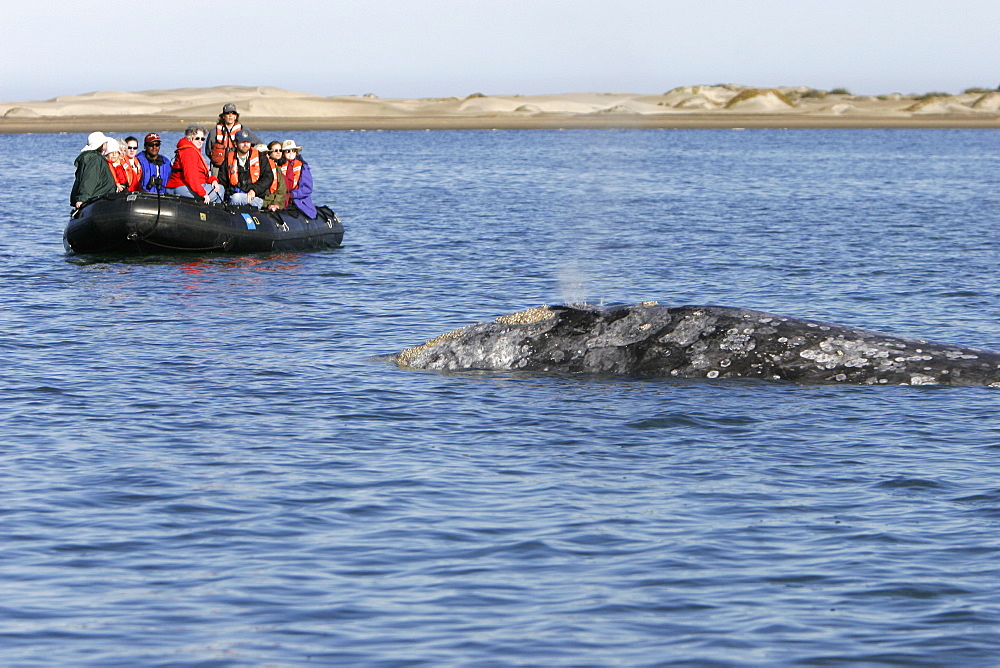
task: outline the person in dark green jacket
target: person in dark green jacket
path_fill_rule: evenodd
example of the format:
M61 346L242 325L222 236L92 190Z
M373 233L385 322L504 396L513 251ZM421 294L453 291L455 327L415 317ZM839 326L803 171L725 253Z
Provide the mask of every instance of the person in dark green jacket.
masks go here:
M75 171L75 180L71 191L70 202L76 209L81 208L85 202L94 197L116 192L116 183L110 167L103 153L104 148L109 139L101 132L93 132L88 137L88 143L74 161Z

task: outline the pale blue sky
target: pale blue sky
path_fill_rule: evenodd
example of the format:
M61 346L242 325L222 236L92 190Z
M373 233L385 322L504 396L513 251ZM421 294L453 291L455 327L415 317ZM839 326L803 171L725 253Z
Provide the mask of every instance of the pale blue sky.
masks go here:
M5 36L0 42L0 101L32 100L99 90L140 90L232 84L273 86L323 95L374 94L384 97L463 96L477 91L487 94L532 94L582 91L660 93L680 85L731 83L759 86L805 85L817 88L846 87L859 94L947 91L1000 86L1000 3L995 0L616 0L301 0L294 2L247 0L219 12L212 3L191 1L19 0L7 13Z

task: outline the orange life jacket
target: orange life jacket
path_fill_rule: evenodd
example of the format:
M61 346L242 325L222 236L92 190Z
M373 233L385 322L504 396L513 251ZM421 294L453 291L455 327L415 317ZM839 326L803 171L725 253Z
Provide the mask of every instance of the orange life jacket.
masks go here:
M302 164L301 160L297 159L293 163L287 162L286 163L283 168L286 170L287 186L289 191L296 189L298 187L300 178L301 178ZM291 167L291 172L287 171L290 165Z
M259 151L255 148L251 148L247 157L251 183L256 183L260 177L260 156ZM228 169L230 184L233 186L239 186L239 163L237 159L237 153L234 151L228 155Z
M220 123L216 125L215 141L212 146L210 156L212 163L216 166L222 165L228 153L235 149L236 143L234 139L235 135L242 129L242 125L237 122L232 128L227 130L224 124Z
M128 186L128 180L125 168L123 163L120 159L117 161L112 161L110 158L106 158L117 185L118 184Z
M131 158L123 158L121 162L124 168L127 181L126 185L128 191L135 191L139 190L139 183L141 178L142 170L141 165L136 157Z
M273 177L269 192L273 194L278 190L279 178L284 179L284 165L278 165L275 160L268 155L268 161L272 171Z

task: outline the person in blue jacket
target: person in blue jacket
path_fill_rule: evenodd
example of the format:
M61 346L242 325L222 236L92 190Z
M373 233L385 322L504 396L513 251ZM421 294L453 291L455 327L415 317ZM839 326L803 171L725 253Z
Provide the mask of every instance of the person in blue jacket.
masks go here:
M142 171L139 185L142 191L164 194L166 184L170 176L172 166L170 160L160 155L161 141L160 136L156 133L151 132L146 135L144 141L144 151L137 155Z
M284 168L288 195L287 208L294 207L310 218L317 218L317 210L312 201L313 181L310 168L300 155L302 148L293 140L289 139L284 141L282 145L283 156L285 160Z

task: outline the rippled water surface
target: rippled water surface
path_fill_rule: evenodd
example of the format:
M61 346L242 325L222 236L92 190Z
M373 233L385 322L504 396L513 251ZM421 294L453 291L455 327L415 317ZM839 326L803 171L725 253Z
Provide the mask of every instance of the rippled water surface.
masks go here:
M994 130L325 132L297 133L318 183L316 200L331 204L346 224L345 247L317 253L251 256L113 258L66 256L61 243L74 159L86 135L0 135L0 278L3 289L0 404L0 646L7 665L437 665L868 664L985 665L1000 657L1000 392L983 388L801 386L773 383L401 371L366 358L422 342L450 329L543 303L641 301L739 306L1000 350L998 132Z

